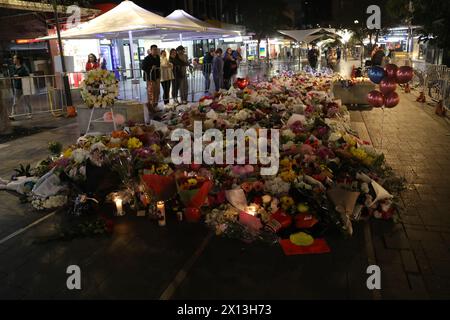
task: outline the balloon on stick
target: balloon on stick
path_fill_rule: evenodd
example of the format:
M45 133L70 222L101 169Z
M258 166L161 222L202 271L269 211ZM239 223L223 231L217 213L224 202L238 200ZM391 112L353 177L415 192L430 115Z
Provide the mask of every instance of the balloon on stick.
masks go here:
M385 72L383 68L379 66L372 66L368 71L368 76L371 81L376 84L379 84L381 81L385 76Z
M382 107L384 103L384 96L381 92L377 90L372 90L374 91L370 91L367 96L367 100L370 105L376 108Z

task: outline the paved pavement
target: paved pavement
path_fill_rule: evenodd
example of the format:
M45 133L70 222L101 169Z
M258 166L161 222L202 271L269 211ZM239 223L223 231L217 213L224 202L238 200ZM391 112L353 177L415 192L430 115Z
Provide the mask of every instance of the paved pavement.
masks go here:
M409 297L450 298L450 148L450 127L445 120L432 113L427 105L416 103L414 95L401 94L401 102L396 108L384 110L384 122L382 126L383 111L379 109L359 112L361 117L375 146L384 152L388 163L408 181L408 188L401 196L405 209L401 214L401 222L390 227L380 222L372 223L372 231L376 255L385 276L386 285L383 290L383 298Z
M32 120L20 121L20 126L25 127L29 127L34 125L55 126L63 125L61 127L7 142L0 145L0 176L4 179L9 179L14 172L14 169L19 167L20 164L35 166L38 162L48 156L48 143L52 141L59 141L66 145L73 143L79 136L79 131L74 119L54 118L40 118ZM27 203L21 203L19 198L13 193L2 191L0 194L0 239L25 226L42 216L42 215L31 210L31 205Z
M178 223L174 217L168 217L168 225L165 229L145 218L127 216L117 219L116 232L110 237L103 237L49 242L37 244L35 240L55 232L63 221L64 213L58 213L10 240L0 243L0 298L13 299L59 298L66 299L102 298L145 299L229 298L320 299L448 299L450 295L450 174L450 135L448 123L431 112L430 107L417 104L413 95L401 94L401 102L395 109L384 110L384 121L382 126L383 111L379 109L351 111L352 124L364 138L372 140L375 146L385 152L388 163L408 180L408 189L401 195L405 208L398 223L372 220L370 224L356 223L354 236L348 240L335 233L326 237L333 251L329 254L285 257L278 246L246 244L239 241L212 236L202 224ZM61 140L65 143L71 143L78 135L76 126L71 125L10 142L1 148L0 157L0 176L9 175L16 164L26 160L37 161L46 155L46 146L49 140ZM0 192L0 239L42 216L21 205L14 195ZM82 272L82 291L70 291L66 289L66 268L71 264L78 264ZM366 289L366 269L369 264L378 264L381 269L382 290L373 292Z

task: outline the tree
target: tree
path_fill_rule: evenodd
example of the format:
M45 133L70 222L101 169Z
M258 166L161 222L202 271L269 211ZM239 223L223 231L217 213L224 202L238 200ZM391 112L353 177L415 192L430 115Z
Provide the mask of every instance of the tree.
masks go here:
M292 24L289 15L286 2L280 1L262 0L257 3L250 1L244 1L238 2L238 5L243 18L243 23L249 31L254 33L257 41L257 58L259 61L259 52L261 40L266 38L273 34L275 34L278 29L286 28Z
M434 0L389 0L388 5L389 10L387 11L394 17L406 22L410 21L412 25L417 25L422 27L418 30L421 34L421 40L428 41L430 45L435 45L440 48L444 49L444 63L449 64L450 52L450 33L447 31L450 30L450 23L449 19L450 15L450 1Z

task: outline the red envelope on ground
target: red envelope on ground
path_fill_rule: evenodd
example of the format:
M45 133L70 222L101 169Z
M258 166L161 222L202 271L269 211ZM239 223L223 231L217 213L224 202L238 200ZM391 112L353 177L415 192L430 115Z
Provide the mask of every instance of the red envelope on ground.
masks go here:
M314 226L318 221L314 216L310 214L300 213L295 216L295 223L296 227L301 229L304 228L310 228Z
M288 239L280 239L279 242L281 247L286 255L309 254L316 254L327 253L331 252L331 251L325 239L315 239L313 244L309 246L298 246L294 244Z

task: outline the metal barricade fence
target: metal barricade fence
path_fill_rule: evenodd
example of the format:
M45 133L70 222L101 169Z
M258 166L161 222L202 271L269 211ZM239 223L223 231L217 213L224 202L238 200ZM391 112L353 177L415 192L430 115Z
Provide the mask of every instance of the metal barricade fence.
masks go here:
M158 78L160 83L159 98L159 102L164 101L164 91L169 89L169 100L172 101L175 99L180 100L195 101L208 92L214 91L215 87L212 75L212 64L198 64L187 66L185 72L185 77L180 77L169 81L169 85L163 83L160 73L165 73L164 68L154 68L151 72L150 77L154 79ZM146 74L140 69L118 69L110 71L115 73L118 80L119 88L119 95L118 99L123 100L133 99L144 103L148 102ZM83 71L69 74L71 89L74 92L78 91L79 87L87 72ZM187 91L180 90L180 86L184 80L187 84ZM176 91L174 94L174 85L177 85ZM75 95L79 95L77 92Z
M6 77L0 78L0 86L2 101L0 101L1 105L8 110L9 117L18 117L46 113L51 113L56 116L61 114L65 106L64 92L63 88L62 81L58 81L55 75L32 75L25 77Z
M188 101L195 101L209 89L209 84L214 81L206 81L206 79L210 80L211 68L211 64L206 65L199 65L186 67L186 76L182 78L170 80L168 84L161 81L161 73L165 71L160 68L154 68L149 76L153 79L159 79L160 86L159 91L159 102L164 101L164 91L169 89L169 100L172 101L175 99L180 100L184 98ZM117 69L110 72L114 72L118 80L119 90L119 94L118 99L123 100L136 100L144 103L148 103L146 74L140 69ZM79 96L79 89L81 82L85 77L86 71L69 73L69 76L71 89L75 96L75 101ZM185 77L187 83L187 97L183 97L186 93L182 90L176 90L177 92L173 92L174 84L182 82Z
M168 97L169 103L173 103L176 99L179 103L186 99L187 103L196 101L206 94L215 92L215 85L212 73L212 64L192 64L186 67L185 77L178 78L164 84L164 68L154 68L149 77L158 74L154 79L159 78L160 85L158 102L164 102L164 92L169 90ZM147 86L146 75L142 69L128 69L121 68L110 71L115 73L119 86L119 100L136 100L144 103L148 102ZM236 74L232 76L231 82L238 77L248 77L254 81L266 80L271 77L283 71L300 71L303 65L299 59L277 60L268 61L264 60L260 60L259 68L251 67L247 64L243 64L239 66ZM79 85L85 76L86 71L69 74L70 84L74 99L74 103L78 102L79 94ZM180 88L187 83L187 90ZM173 93L175 84L178 88Z
M444 65L436 65L430 64L426 66L426 84L429 96L436 102L442 100L444 105L447 109L449 108L450 98L450 68Z

